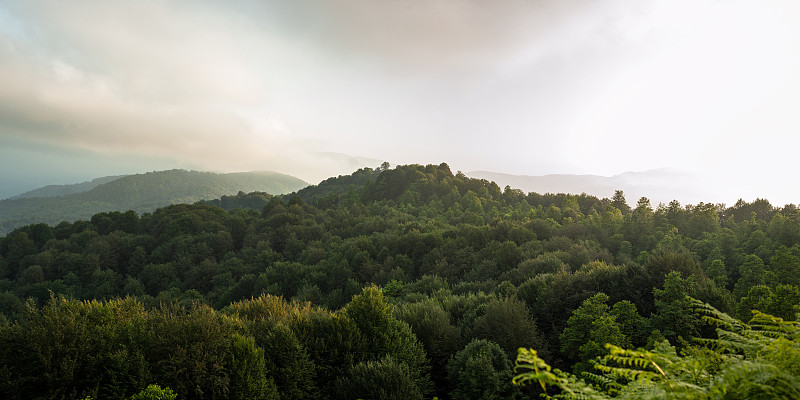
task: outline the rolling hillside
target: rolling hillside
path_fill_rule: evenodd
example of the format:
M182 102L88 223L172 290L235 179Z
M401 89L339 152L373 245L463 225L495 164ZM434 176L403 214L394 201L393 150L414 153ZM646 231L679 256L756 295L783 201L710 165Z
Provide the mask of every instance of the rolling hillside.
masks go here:
M120 175L116 176L109 176L97 178L90 181L75 184L57 185L49 185L32 190L9 198L10 199L35 198L38 197L56 197L85 192L90 190L98 186L124 177L126 175Z
M269 171L224 174L179 170L170 170L125 176L105 182L85 191L58 196L53 196L56 191L52 188L37 189L12 199L0 200L0 234L4 235L19 226L35 223L57 224L62 221L72 221L80 219L87 219L98 212L134 210L139 213L149 212L166 205L184 203L192 203L202 200L212 199L241 192L261 191L272 194L280 194L292 192L307 186L307 182L291 176ZM31 193L38 193L41 197L29 197ZM75 191L79 184L67 189Z

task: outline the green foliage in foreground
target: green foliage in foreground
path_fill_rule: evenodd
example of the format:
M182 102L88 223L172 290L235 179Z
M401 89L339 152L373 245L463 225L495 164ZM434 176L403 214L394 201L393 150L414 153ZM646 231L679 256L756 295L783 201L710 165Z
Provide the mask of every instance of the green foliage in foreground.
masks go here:
M80 301L53 296L41 309L28 302L24 314L15 322L0 321L0 399L129 399L169 399L173 392L180 399L305 399L408 398L421 399L432 391L425 352L407 324L395 318L379 288L372 286L366 288L343 309L333 312L311 307L308 303L289 303L278 297L268 295L235 303L222 312L196 302L187 306L167 305L149 310L133 297L106 301ZM170 390L151 387L153 382L168 386Z
M791 322L755 310L749 325L735 319L698 300L689 298L697 312L703 315L703 320L715 328L717 337L712 339L696 338L694 346L684 348L679 355L667 340L657 344L653 350L632 350L609 344L605 345L610 353L594 364L598 373L584 373L584 379L551 367L532 349L519 349L513 381L516 385L537 384L543 391L542 397L550 399L800 399L800 323Z
M177 398L177 394L176 394L168 387L162 389L159 385L153 384L144 389L140 392L132 396L131 396L129 400L174 400Z
M462 350L458 352L448 366L448 374L452 377L451 381L456 383L450 394L454 400L480 399L511 399L517 393L511 383L511 365L500 346L490 341L482 339L475 339Z

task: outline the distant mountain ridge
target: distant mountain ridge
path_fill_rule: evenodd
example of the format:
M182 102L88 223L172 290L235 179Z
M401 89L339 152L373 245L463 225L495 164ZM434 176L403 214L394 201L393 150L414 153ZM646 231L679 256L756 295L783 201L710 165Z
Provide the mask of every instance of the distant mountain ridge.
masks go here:
M697 177L690 173L671 169L658 169L640 172L627 172L609 177L596 175L584 175L556 174L537 176L508 174L485 171L476 171L465 173L470 177L494 181L501 187L509 186L526 192L549 193L589 194L601 198L611 198L616 190L624 190L629 203L634 206L640 197L647 197L654 206L660 203L668 203L677 198L682 203L694 203L709 200Z
M15 196L10 197L7 199L15 199L41 197L55 197L78 193L85 192L90 190L102 184L108 183L126 176L127 175L120 175L116 176L109 176L97 178L90 181L75 184L53 185L49 185L29 191L23 193Z
M134 210L138 213L150 212L159 207L182 203L192 203L202 200L215 199L240 192L252 192L257 191L273 194L283 194L293 192L308 186L307 182L291 176L275 172L265 171L221 174L206 172L179 170L168 170L116 177L97 178L108 181L95 185L88 190L57 196L54 188L42 188L31 191L12 199L0 200L0 235L4 235L19 226L35 223L57 224L62 221L73 221L81 219L89 219L93 215L101 212ZM69 188L56 188L60 190L76 191L92 185L97 179L87 183L75 185L63 185ZM51 196L27 197L32 193L38 193Z

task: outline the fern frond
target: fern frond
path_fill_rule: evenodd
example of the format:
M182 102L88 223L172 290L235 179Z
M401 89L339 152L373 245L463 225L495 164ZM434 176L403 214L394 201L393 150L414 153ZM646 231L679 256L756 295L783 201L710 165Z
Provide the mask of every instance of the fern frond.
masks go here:
M552 368L543 360L538 357L536 349L529 349L519 348L517 358L515 364L514 371L519 373L512 379L512 383L516 385L524 385L530 382L538 382L545 392L548 385L559 387L567 385L569 381L552 372ZM521 369L526 372L520 372Z
M800 381L797 377L787 373L773 365L764 363L744 361L739 363L729 365L710 385L709 391L716 396L721 397L728 393L734 393L740 398L760 398L793 399L800 398Z
M655 353L644 350L634 350L626 349L610 344L605 344L610 353L603 358L622 365L635 366L642 369L649 368L666 377L665 373L659 364L668 365L673 362L667 355Z
M789 339L800 337L800 323L795 321L784 321L782 318L776 317L754 310L753 313L754 315L750 322L754 330L758 331L763 334L776 338L780 335Z
M701 314L701 319L713 326L731 331L740 331L749 329L748 325L726 314L721 312L709 304L687 296L691 303L695 312Z
M639 369L635 369L615 367L597 364L595 368L604 373L612 376L616 378L621 378L632 381L648 383L662 378L662 375L656 372Z
M613 395L621 389L622 385L612 378L608 376L604 375L600 375L588 372L583 372L583 376L586 381L604 389L609 395ZM595 368L599 369L597 364Z
M755 310L748 325L735 319L705 303L691 299L694 309L707 323L716 328L716 338L693 338L695 345L684 346L679 356L668 341L657 342L651 351L641 349L631 350L607 343L608 354L594 366L598 373L584 373L585 382L567 373L551 368L531 350L521 351L515 371L525 371L513 379L516 384L537 380L545 390L549 384L561 390L549 399L614 399L699 399L722 398L773 399L800 399L800 322L787 321Z
M622 400L660 400L666 398L667 396L665 389L659 386L637 382L632 382L624 387L620 392L617 399Z
M553 369L543 360L538 357L536 350L520 348L518 354L515 364L515 372L524 371L517 374L511 381L516 385L524 385L531 382L538 382L544 390L544 396L547 398L559 399L602 400L608 400L612 398L597 390L587 383L557 369ZM551 397L547 394L547 385L559 388L563 392Z
M746 332L750 334L743 335L733 332L720 329L717 330L718 338L715 343L720 349L735 353L753 354L765 346L768 341L761 335L752 334L751 332Z

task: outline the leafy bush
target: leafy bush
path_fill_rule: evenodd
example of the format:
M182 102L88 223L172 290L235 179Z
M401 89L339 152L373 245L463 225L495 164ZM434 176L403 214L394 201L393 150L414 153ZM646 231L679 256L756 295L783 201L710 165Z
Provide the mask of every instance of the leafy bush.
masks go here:
M178 396L168 387L162 388L156 384L152 384L138 393L130 397L129 400L175 400Z
M337 398L349 400L361 399L368 400L372 399L379 400L414 400L423 398L423 392L417 384L408 367L405 363L395 361L391 356L386 356L382 360L362 362L354 366L346 377L340 378L337 382Z
M471 342L463 349L459 351L447 367L449 380L452 387L450 392L451 398L456 400L479 399L511 399L517 391L511 383L511 364L502 348L495 343L484 339L476 339Z
M549 366L531 349L519 349L513 382L518 385L538 383L545 392L544 397L557 399L800 399L800 323L790 322L756 311L749 324L737 320L700 301L687 298L707 323L716 328L717 338L696 340L695 346L685 348L679 355L665 340L650 350L632 350L608 344L609 354L594 366L599 374L585 373L582 379Z

